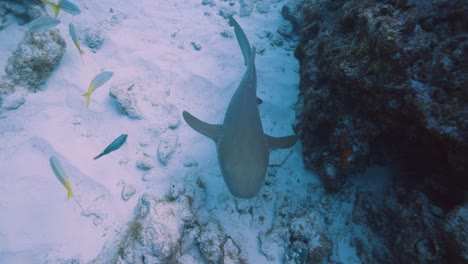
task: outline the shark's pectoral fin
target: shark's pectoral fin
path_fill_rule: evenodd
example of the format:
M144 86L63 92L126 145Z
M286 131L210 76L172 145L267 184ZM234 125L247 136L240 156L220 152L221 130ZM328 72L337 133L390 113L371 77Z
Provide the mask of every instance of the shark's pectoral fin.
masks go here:
M192 115L186 111L183 111L183 117L184 119L187 123L191 127L198 132L212 139L216 142L218 140L221 129L221 125L210 124L202 121Z
M297 142L298 138L296 135L292 135L283 137L273 137L265 134L267 140L270 148L273 149L284 149L292 147L296 142Z

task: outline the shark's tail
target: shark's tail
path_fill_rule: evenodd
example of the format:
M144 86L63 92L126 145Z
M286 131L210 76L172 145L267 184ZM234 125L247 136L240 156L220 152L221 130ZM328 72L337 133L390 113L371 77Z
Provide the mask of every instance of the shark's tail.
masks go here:
M90 100L90 93L84 93L86 94L81 95L85 97L86 101L86 108L90 107L89 106Z
M252 46L250 50L250 55L248 63L248 68L256 66L254 65L255 63L256 47L254 46Z
M233 27L234 27L235 34L244 58L244 65L248 66L249 61L251 56L251 49L250 44L245 33L238 23L233 17L234 16L230 16L228 17L229 21L229 25Z

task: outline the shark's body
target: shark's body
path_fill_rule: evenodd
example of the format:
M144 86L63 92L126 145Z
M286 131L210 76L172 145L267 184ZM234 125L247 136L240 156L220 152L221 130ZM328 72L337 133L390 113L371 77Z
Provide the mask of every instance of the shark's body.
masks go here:
M217 147L218 158L221 170L226 184L231 193L238 198L252 198L256 196L264 182L265 177L269 160L269 151L273 148L288 148L295 144L298 138L294 135L280 138L275 138L264 134L258 107L256 93L257 82L256 78L255 57L255 47L253 47L249 53L243 50L243 54L249 54L248 63L248 69L231 99L226 112L224 120L222 125L215 125L206 123L201 121L184 110L183 115L186 122L195 130L213 139ZM246 45L240 41L241 49Z

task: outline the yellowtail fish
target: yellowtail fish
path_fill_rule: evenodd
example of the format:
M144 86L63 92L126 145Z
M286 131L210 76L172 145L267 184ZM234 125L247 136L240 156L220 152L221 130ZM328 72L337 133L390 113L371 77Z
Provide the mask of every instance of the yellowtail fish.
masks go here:
M68 192L67 198L69 199L73 197L76 202L80 207L83 211L83 209L81 205L76 199L73 194L71 186L67 176L66 176L65 172L58 161L54 156L50 156L50 164L52 169L54 173L57 178L67 190Z
M27 31L30 32L36 32L52 28L59 24L61 21L57 19L53 18L49 16L40 16L27 24Z
M58 5L52 2L45 0L41 0L44 4L49 6L53 11L54 13L54 18L57 18L59 12L59 8Z
M72 39L79 52L83 65L84 63L82 55L84 54L84 51L81 49L79 40L78 40L74 26L71 22L69 25L69 32Z
M97 156L92 159L96 160L102 156L114 151L118 149L125 143L128 136L127 134L123 134L117 138L110 144Z
M54 18L58 18L57 17L61 8L64 11L73 15L77 15L81 13L81 10L74 4L66 0L60 0L56 3L49 1L45 0L41 0L43 3L47 5L53 10L54 14Z
M86 108L88 108L90 100L90 96L93 91L97 88L104 84L106 82L113 76L113 72L105 71L106 72L102 72L94 77L94 78L91 82L89 87L87 93L83 94L83 95L86 99Z
M58 4L59 8L68 13L73 15L77 15L81 13L81 10L74 4L66 0L62 0L58 2Z

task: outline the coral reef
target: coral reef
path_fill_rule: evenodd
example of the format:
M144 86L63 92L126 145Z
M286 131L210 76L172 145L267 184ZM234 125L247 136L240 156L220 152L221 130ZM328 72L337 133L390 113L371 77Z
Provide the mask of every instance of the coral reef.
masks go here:
M24 38L10 57L5 68L5 73L0 82L0 104L5 94L10 94L19 89L35 92L39 87L48 78L59 63L65 51L66 44L58 30L53 29L40 32L32 33L26 33ZM3 26L6 14L12 14L25 23L26 23L42 15L46 15L45 11L42 9L41 4L34 1L5 1L0 4L0 31ZM7 107L7 109L15 109L15 107Z
M300 94L297 105L297 122L295 129L302 139L305 166L318 172L326 190L330 193L340 193L346 190L350 177L374 164L385 164L397 168L392 172L396 182L386 190L385 202L378 203L368 194L358 192L352 221L370 226L375 234L381 237L392 258L372 253L360 237L354 243L363 262L396 263L443 263L448 260L466 262L466 243L459 237L467 232L462 226L468 222L464 201L468 187L466 179L468 154L468 101L466 55L468 51L468 19L464 15L468 10L466 1L363 1L319 1L304 1L302 6L291 0L281 11L301 36L295 55L300 61ZM302 8L299 14L295 10Z
M310 213L309 210L315 207L311 198L303 200L289 199L285 198L278 203L277 214L271 227L265 232L259 234L259 238L261 251L269 261L275 261L277 253L276 245L282 246L284 251L281 262L285 263L321 263L328 260L332 254L333 248L333 243L326 230L324 218L320 217L314 213ZM304 205L298 208L292 205L297 203Z
M468 254L466 248L466 238L467 231L466 226L468 222L467 205L460 206L448 213L430 201L424 193L418 190L412 190L398 186L392 186L387 189L384 200L380 203L375 203L375 196L367 192L358 192L356 196L355 205L356 210L353 211L353 219L355 223L369 226L373 232L383 238L390 251L399 253L387 259L391 263L405 263L409 262L422 263L444 263L448 260L452 263L465 263L468 259ZM361 253L361 259L365 258L365 253Z
M141 88L139 84L128 84L127 83L120 85L114 85L110 88L109 92L109 96L115 99L119 105L120 110L127 115L130 119L142 119L143 117L142 111L140 110L137 99L139 94L141 92Z
M467 186L464 177L467 173L465 164L468 159L468 146L467 101L465 63L468 41L465 33L468 26L468 20L462 14L467 11L466 1L438 1L432 5L422 1L314 1L304 3L302 11L304 22L301 28L301 42L295 54L301 64L301 93L298 103L297 117L299 122L296 128L303 140L307 167L319 169L328 189L334 191L346 175L360 171L368 165L391 160L404 160L412 171L425 170L420 164L431 160L429 171L447 171L442 175L433 176L438 184L450 188L455 201L460 201Z
M448 255L451 256L450 262L455 263L468 263L468 240L466 239L468 236L468 205L466 204L454 209L446 216L444 226L445 238L448 242Z
M128 223L126 229L118 239L109 243L92 263L187 263L186 261L193 263L245 263L241 248L234 239L226 235L222 228L216 220L197 215L198 211L193 209L194 199L202 200L206 197L195 197L193 182L180 182L173 185L169 193L162 199L157 199L148 194L142 194L134 210L134 219Z
M16 87L22 87L34 93L39 87L50 75L55 68L59 63L65 51L66 44L56 28L48 31L43 31L35 33L28 33L8 61L5 71L6 72L3 81L0 85L0 89L9 93L14 92Z
M39 1L15 0L16 1L10 0L5 0L0 3L0 31L4 28L6 21L6 15L11 14L23 21L25 23L26 23L42 15L45 15L45 13L41 6L41 2Z

